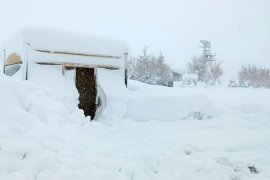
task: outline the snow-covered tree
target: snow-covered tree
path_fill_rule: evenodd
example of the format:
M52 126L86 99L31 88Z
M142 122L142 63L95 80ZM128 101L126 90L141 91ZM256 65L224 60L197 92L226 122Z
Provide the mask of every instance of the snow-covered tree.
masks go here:
M198 75L198 81L204 82L209 84L211 85L215 85L218 79L222 76L223 72L221 65L221 63L215 62L208 62L204 60L202 56L197 57L195 56L194 56L191 61L192 62L188 63L188 72L194 74Z
M204 60L202 56L196 57L198 56L194 56L194 58L193 56L190 63L188 63L188 72L193 74L197 74L198 76L198 81L205 81L207 70L207 62L205 61Z
M221 67L221 63L213 62L212 62L208 64L207 67L207 78L208 82L212 85L215 85L218 79L222 76L223 72L223 69Z
M245 65L241 67L241 68L238 75L239 85L245 87L263 87L270 88L270 70L265 68L260 67L253 65Z
M156 85L163 85L167 86L169 81L172 81L172 76L171 71L168 65L166 65L164 61L164 57L161 55L157 57L152 55L148 55L144 54L146 55L135 57L129 59L128 64L128 77L131 79L137 80L146 83Z

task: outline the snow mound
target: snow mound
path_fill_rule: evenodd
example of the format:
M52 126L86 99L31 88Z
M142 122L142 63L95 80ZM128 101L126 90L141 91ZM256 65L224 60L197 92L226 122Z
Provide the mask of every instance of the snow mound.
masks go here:
M0 99L1 99L0 105L1 109L1 120L3 124L12 123L16 124L19 120L19 125L26 123L26 128L32 128L32 123L34 124L40 120L45 123L49 123L51 119L54 119L52 123L55 124L62 123L63 118L67 122L81 123L82 113L77 107L78 101L73 95L70 91L62 92L64 91L58 91L39 85L33 83L29 81L19 81L12 79L8 77L1 77L0 89L1 89Z
M130 81L131 90L115 89L110 93L110 87L115 83L99 81L101 85L105 83L104 90L108 102L103 114L98 121L89 122L89 118L85 118L82 111L77 108L77 101L78 95L65 78L61 80L61 90L54 89L37 82L19 81L6 77L0 77L0 179L9 180L62 180L82 180L86 179L113 180L165 180L187 179L194 180L201 179L240 180L268 180L270 176L269 166L270 160L268 155L270 150L269 127L269 104L265 99L270 96L268 91L240 90L188 88L170 88L151 86ZM205 114L215 114L214 118L207 120L196 120L193 113L199 111ZM108 75L105 71L99 71L97 77L101 78ZM260 110L252 110L252 108L265 107ZM244 99L239 103L238 96ZM195 120L178 120L182 118ZM195 117L201 115L195 113Z
M129 86L129 89L135 92L130 93L130 97L127 102L127 108L125 118L130 119L141 121L151 120L172 121L192 119L199 119L197 120L207 119L219 116L222 114L221 110L212 103L206 95L200 93L196 94L189 95L180 93L173 88L164 87L160 86L153 86L138 82L132 80Z
M206 118L210 118L215 117L219 115L219 111L211 102L207 97L207 96L198 94L193 96L183 97L175 95L175 96L172 95L169 97L143 96L139 97L133 97L128 100L126 117L136 120L155 120L172 121L190 119L198 119L200 120Z

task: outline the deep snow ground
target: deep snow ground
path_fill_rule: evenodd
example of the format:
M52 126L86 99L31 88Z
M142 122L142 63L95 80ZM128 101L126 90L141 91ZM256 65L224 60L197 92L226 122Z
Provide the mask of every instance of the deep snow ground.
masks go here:
M103 116L99 121L89 122L87 118L84 118L81 111L76 109L76 101L67 94L63 94L30 82L22 82L0 77L0 180L29 180L33 179L42 180L82 180L87 179L106 180L110 179L121 180L199 180L219 180L270 179L270 120L270 91L261 89L203 88L170 88L146 85L132 81L126 94L127 97L110 97L108 104ZM260 172L256 174L249 171L254 166Z

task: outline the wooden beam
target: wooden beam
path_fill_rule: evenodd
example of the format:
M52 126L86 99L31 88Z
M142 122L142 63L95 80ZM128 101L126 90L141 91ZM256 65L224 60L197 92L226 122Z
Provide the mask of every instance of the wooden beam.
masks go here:
M58 51L54 51L44 50L36 49L36 51L45 53L56 54L72 55L79 56L95 57L96 58L104 58L115 59L119 59L122 57L120 56L116 56L106 55L90 54L80 53L72 52Z
M79 67L88 68L103 68L108 69L115 70L119 69L119 67L110 65L102 65L86 64L75 63L63 62L36 62L36 64L43 65L61 65L65 67L70 67L75 68Z
M6 63L3 65L8 66L13 65L22 64L22 62L17 62L15 63Z

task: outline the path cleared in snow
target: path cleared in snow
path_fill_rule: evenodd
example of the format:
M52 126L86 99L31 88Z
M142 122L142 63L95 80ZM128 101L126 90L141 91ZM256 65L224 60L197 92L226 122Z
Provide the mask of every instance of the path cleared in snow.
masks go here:
M75 108L77 101L66 93L60 92L29 82L20 82L1 76L0 85L0 179L11 180L82 180L86 179L107 180L177 180L181 179L186 180L221 180L270 179L270 131L270 106L269 102L270 96L270 90L251 89L214 88L210 89L200 88L170 88L147 85L132 81L126 93L126 97L118 97L108 96L108 104L100 121L90 122L84 117L82 112Z

